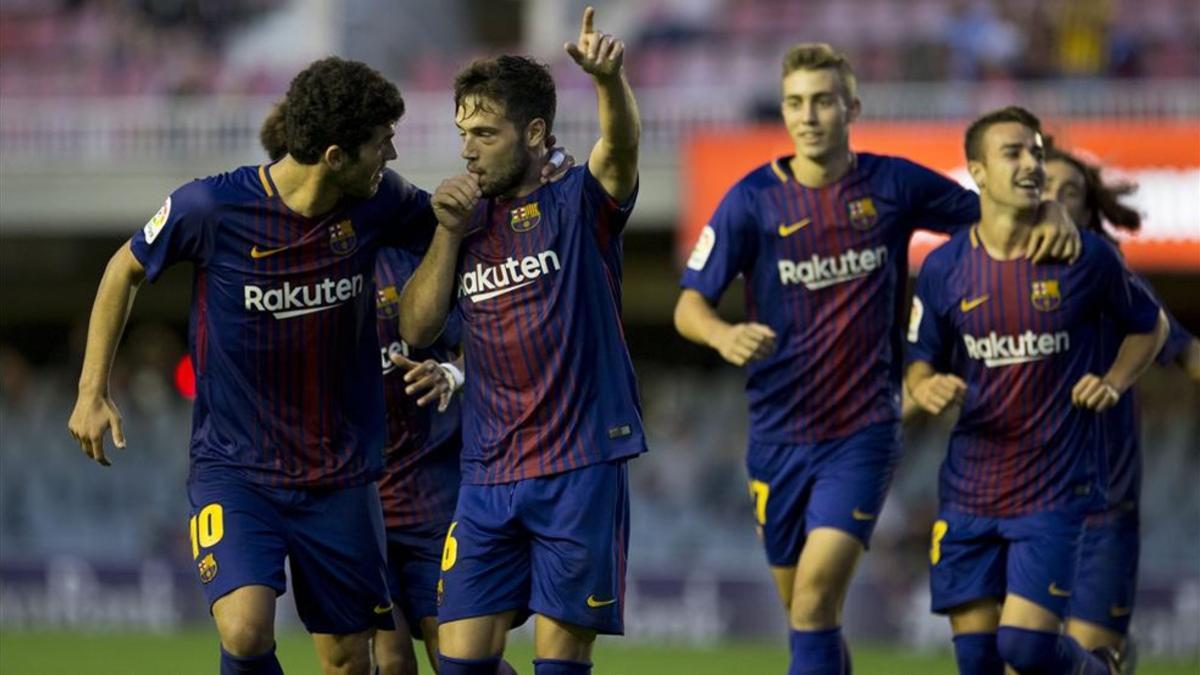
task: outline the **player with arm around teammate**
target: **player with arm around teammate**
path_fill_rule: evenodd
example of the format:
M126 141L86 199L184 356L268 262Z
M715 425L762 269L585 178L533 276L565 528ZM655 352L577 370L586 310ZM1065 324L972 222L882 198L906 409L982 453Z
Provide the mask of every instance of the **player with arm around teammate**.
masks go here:
M850 151L850 127L861 111L854 74L847 59L825 44L799 44L783 58L781 113L796 152L758 167L728 191L699 238L684 271L674 319L678 331L689 340L711 347L730 363L747 368L751 423L747 463L754 508L774 580L789 617L792 673L840 673L849 668L849 656L841 636L841 608L857 562L868 545L899 455L902 338L898 320L904 298L909 237L918 227L952 234L978 219L979 197L946 177L905 159ZM1060 220L1037 229L1034 258L1072 256L1078 237L1058 206L1046 210ZM720 318L714 306L737 275L746 277L748 321L735 324Z
M455 90L456 117L469 173L443 183L433 197L440 224L430 249L401 296L401 335L413 346L432 341L453 302L462 314L465 357L463 483L443 555L439 637L442 675L494 673L511 625L535 613L535 674L580 675L590 672L592 646L597 633L621 634L629 517L626 460L646 450L635 380L620 322L621 235L636 196L639 126L636 105L622 69L623 44L593 28L593 9L586 9L578 41L567 45L568 53L593 80L597 94L601 133L585 164L550 186L540 186L530 171L554 122L555 90L547 68L526 58L506 56L474 62L457 75Z
M1113 408L1103 414L1104 425L1103 440L1108 453L1109 485L1106 511L1088 516L1079 549L1079 557L1067 613L1066 632L1088 649L1108 647L1118 650L1127 661L1132 659L1132 647L1126 640L1134 607L1140 543L1139 503L1141 482L1140 411L1135 390L1130 390ZM1046 194L1066 206L1077 224L1114 244L1118 243L1103 225L1135 233L1140 228L1141 215L1122 201L1136 186L1128 184L1109 184L1104 181L1100 168L1057 146L1049 146L1046 157ZM1200 382L1200 343L1167 312L1170 332L1155 361L1161 365L1177 364L1195 381ZM1104 341L1105 358L1114 359L1123 337L1109 321ZM1135 275L1135 282L1150 288L1146 280Z
M956 401L962 406L939 477L939 517L933 528L930 556L933 611L949 615L960 672L984 675L1003 673L1006 664L1019 673L1107 675L1118 671L1114 653L1091 654L1059 630L1072 587L1079 537L1087 514L1103 507L1107 485L1107 468L1100 438L1101 413L1115 405L1154 358L1166 333L1166 320L1151 296L1133 280L1113 248L1099 237L1084 232L1082 256L1072 264L1031 265L1024 257L1045 179L1043 149L1038 118L1023 109L1010 107L984 115L966 133L968 168L982 195L980 224L958 234L927 257L919 276L909 325L906 382L915 402L934 415ZM1102 346L1106 320L1119 324L1125 337L1115 359L1106 359Z

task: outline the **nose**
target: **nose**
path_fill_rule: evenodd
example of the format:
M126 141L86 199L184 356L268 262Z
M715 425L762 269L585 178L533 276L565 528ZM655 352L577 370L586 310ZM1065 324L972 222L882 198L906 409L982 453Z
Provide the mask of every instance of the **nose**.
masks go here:
M470 160L475 159L478 155L474 146L473 140L469 137L464 137L462 140L460 155L463 159Z
M395 146L394 142L389 141L385 149L384 158L385 156L385 161L390 161L396 159L398 156Z
M804 102L802 106L801 115L804 122L810 124L816 124L817 122L816 105L810 100Z

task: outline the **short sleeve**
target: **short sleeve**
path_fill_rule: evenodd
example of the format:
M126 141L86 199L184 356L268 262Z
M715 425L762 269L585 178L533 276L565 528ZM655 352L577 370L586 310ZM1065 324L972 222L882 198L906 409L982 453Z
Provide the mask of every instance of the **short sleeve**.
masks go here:
M1112 245L1095 237L1089 237L1096 251L1096 261L1101 279L1105 282L1100 285L1104 290L1099 296L1102 311L1113 318L1121 332L1127 334L1152 332L1157 324L1160 307L1155 297L1146 284L1138 279L1126 266Z
M1195 338L1170 312L1166 312L1169 323L1169 331L1165 343L1156 358L1156 362L1161 365L1168 365L1178 360Z
M728 192L719 204L710 221L702 230L687 261L681 282L682 287L698 291L711 302L715 304L733 279L752 265L756 246L757 221L745 186L738 184Z
M590 169L585 165L576 170L583 171L582 187L585 213L596 213L594 223L598 234L607 239L620 234L627 224L637 199L641 181L624 201L620 201L609 195L597 178L591 174Z
M214 201L206 181L196 180L175 190L166 200L162 206L141 229L134 233L130 243L133 254L146 270L147 279L153 282L168 268L177 262L188 261L203 266L211 254L215 237L215 220L212 216Z
M945 315L942 299L945 276L931 256L924 264L919 275L912 303L906 336L907 343L906 362L910 364L919 361L929 362L935 369L944 370L948 361L949 348L953 343L953 327Z
M911 222L918 228L952 235L960 229L977 222L980 217L980 204L978 194L963 187L952 179L919 164L903 159L896 159L900 164L898 171L902 178L902 190L911 213L915 216Z
M381 241L382 245L395 247L419 254L424 253L432 240L437 224L431 204L431 197L429 193L413 185L398 174L390 170L384 172L384 178L380 185L378 198L384 211L383 235Z

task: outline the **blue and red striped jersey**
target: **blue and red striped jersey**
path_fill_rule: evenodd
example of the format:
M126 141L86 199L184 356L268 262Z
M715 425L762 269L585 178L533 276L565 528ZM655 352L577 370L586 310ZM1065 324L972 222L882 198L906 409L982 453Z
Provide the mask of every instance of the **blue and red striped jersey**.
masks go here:
M430 348L412 349L400 336L398 320L400 293L420 262L419 256L400 248L382 248L379 253L375 269L377 326L385 395L387 426L383 476L378 483L386 527L449 522L456 504L460 477L458 462L461 445L461 405L456 394L445 412L437 412L436 403L423 407L416 405L417 397L406 393L405 371L392 363L388 355L394 350L417 362L431 359L440 363L455 360L461 336L461 323L455 310L451 312L440 336Z
M387 170L375 195L363 200L346 198L322 218L307 218L290 210L279 196L267 166L249 166L186 184L172 193L160 211L131 240L131 248L152 282L173 263L187 260L194 264L194 289L189 322L189 346L197 377L190 452L192 478L209 471L229 472L251 482L284 487L345 487L376 480L379 476L384 438L383 393L374 320L374 272L377 249L389 245L424 250L435 226L428 195Z
M586 167L576 167L560 180L515 200L486 199L478 206L460 252L457 297L463 323L465 370L462 467L464 483L495 484L549 475L638 454L646 450L636 379L621 326L622 232L632 210L636 193L622 204L610 197Z
M940 471L939 492L944 506L968 513L1002 518L1061 507L1102 508L1108 480L1107 456L1101 445L1101 415L1072 405L1071 390L1086 373L1102 376L1112 364L1103 346L1107 319L1125 334L1151 332L1157 323L1158 304L1132 277L1111 245L1088 232L1083 233L1083 252L1075 263L1034 264L1026 259L999 261L990 258L973 227L938 248L926 259L919 276L910 319L908 362L927 361L938 371L957 373L967 384L965 399Z
M1142 464L1140 450L1141 443L1140 408L1136 388L1131 388L1113 408L1103 414L1103 444L1108 453L1109 481L1108 501L1111 506L1128 508L1137 505L1140 499ZM1168 365L1175 361L1194 338L1177 320L1174 316L1167 312L1170 328L1167 338L1155 361L1161 365ZM1105 332L1102 341L1105 364L1115 359L1120 345L1125 335L1113 321L1106 321ZM1147 281L1138 275L1133 275L1133 282L1138 284L1161 305Z
M916 228L950 232L979 219L979 196L938 173L901 158L859 153L851 170L837 182L821 188L806 188L790 174L790 157L780 158L749 173L727 193L696 243L680 285L700 292L715 305L735 276L744 275L748 320L769 325L777 335L775 354L747 365L751 441L763 443L806 443L844 437L872 424L899 419L902 338L899 319L903 311L909 238Z

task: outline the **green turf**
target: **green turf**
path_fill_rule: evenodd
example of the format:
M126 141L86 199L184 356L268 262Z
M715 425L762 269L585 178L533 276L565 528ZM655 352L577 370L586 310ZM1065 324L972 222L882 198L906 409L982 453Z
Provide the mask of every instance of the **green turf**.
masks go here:
M218 671L215 633L200 630L162 636L119 633L0 632L0 675L211 675ZM650 646L614 639L601 639L595 655L596 675L781 675L787 671L783 645L727 644L710 649L688 647ZM889 647L855 647L855 675L951 675L956 671L950 654L913 654ZM310 641L302 634L286 634L279 639L279 657L288 675L319 674ZM1200 663L1170 663L1146 661L1138 669L1139 675L1195 675L1200 672ZM531 646L523 641L511 645L507 656L522 674L531 675ZM422 662L422 673L430 672Z

